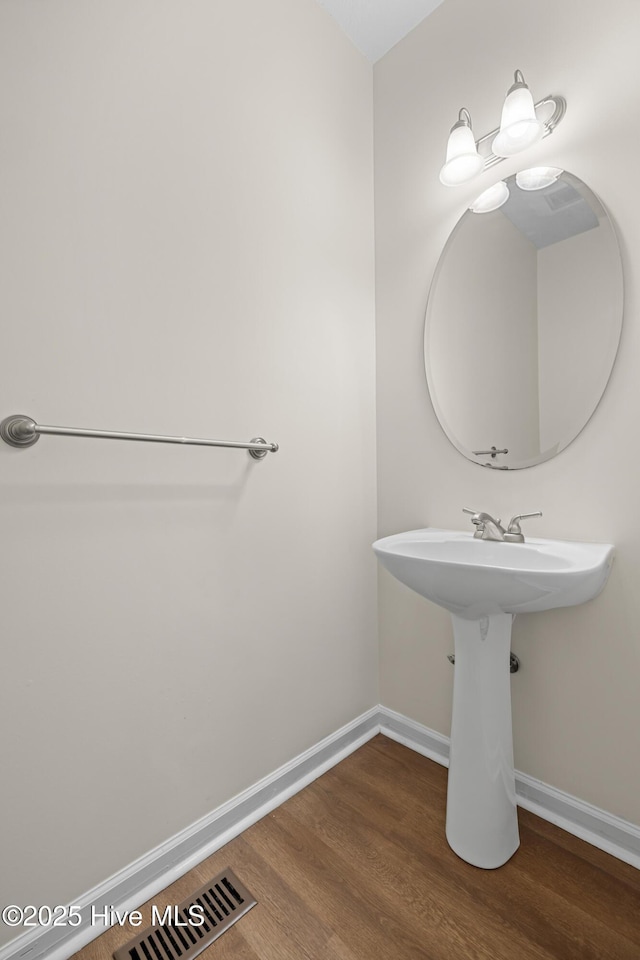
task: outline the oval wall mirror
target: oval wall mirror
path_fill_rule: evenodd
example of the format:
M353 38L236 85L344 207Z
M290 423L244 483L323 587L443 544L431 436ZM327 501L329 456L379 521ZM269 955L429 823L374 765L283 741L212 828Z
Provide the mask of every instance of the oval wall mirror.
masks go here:
M552 184L533 190L525 172L507 178L508 197L498 209L483 213L467 210L452 231L437 265L428 300L425 327L425 368L434 410L448 438L467 459L493 469L520 469L545 461L560 452L579 434L595 410L609 379L618 347L622 325L623 295L621 258L612 224L600 201L584 183L571 174L557 170Z

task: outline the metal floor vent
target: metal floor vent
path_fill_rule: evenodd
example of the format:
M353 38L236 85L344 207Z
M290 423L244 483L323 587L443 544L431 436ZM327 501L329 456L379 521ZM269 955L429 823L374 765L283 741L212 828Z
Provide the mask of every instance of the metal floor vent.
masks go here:
M198 955L254 906L258 903L231 870L227 868L176 906L170 906L163 910L153 906L153 924L113 953L114 960L190 960Z

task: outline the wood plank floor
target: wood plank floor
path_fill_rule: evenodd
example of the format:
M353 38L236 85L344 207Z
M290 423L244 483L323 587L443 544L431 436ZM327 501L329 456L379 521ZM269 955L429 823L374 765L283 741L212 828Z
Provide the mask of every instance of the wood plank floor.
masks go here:
M150 921L151 902L162 908L178 903L228 865L258 900L258 905L199 956L206 960L505 960L640 960L640 872L527 812L519 810L521 845L514 857L499 870L484 871L464 863L449 849L444 836L447 769L382 736L378 736L150 901L143 910L145 924ZM77 954L75 960L109 960L113 951L143 928L112 928Z

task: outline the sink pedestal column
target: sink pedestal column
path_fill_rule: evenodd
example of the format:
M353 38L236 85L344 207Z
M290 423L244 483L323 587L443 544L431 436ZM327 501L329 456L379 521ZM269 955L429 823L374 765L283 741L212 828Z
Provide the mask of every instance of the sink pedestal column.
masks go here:
M496 868L505 863L519 846L513 753L509 657L510 653L512 614L499 614L468 621L452 613L455 645L455 662L450 757L448 778L446 836L450 847L465 861L482 868Z

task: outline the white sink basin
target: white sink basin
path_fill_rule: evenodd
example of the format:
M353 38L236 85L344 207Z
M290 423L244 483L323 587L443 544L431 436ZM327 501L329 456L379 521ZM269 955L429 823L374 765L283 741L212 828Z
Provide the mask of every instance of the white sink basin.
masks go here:
M473 533L426 528L384 538L375 542L373 547L382 565L400 581L433 602L468 620L501 613L511 614L540 611L579 604L594 598L604 588L614 556L614 546L607 544L528 538L525 543L509 543L474 539Z
M511 857L519 846L512 734L509 659L513 615L579 604L595 597L606 584L615 551L611 544L547 540L532 538L523 543L475 540L472 533L429 528L387 537L372 544L381 564L406 586L451 612L455 647L455 665L447 801L446 834L450 846L464 861L486 869L499 867Z

